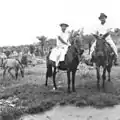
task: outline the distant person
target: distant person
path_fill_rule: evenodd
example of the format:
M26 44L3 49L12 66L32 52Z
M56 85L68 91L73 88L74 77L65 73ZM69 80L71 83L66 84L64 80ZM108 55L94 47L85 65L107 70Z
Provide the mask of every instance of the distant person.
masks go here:
M67 29L69 26L69 25L65 23L61 23L60 25L61 29L61 31L59 35L57 37L57 42L56 47L51 50L51 53L49 58L51 58L49 59L56 62L56 67L58 67L60 61L64 61L65 56L66 52L67 54L68 46L70 46L70 44L69 40L70 34L67 30Z
M108 42L113 50L115 54L115 60L114 64L117 65L118 65L117 60L118 57L117 48L115 44L112 39L111 35L110 34L111 31L115 31L111 28L110 29L110 25L109 27L107 23L106 24L107 15L106 15L103 13L101 13L98 19L100 20L100 24L99 24L98 28L96 28L93 32L94 34L103 35L107 33L108 31L109 34L107 38L106 37L106 42ZM92 57L94 49L95 51L96 43L96 39L95 41L92 45L91 47L90 56L91 62L93 62Z
M13 56L15 57L19 56L18 55L17 51L13 51Z
M21 57L23 54L22 50L19 54Z

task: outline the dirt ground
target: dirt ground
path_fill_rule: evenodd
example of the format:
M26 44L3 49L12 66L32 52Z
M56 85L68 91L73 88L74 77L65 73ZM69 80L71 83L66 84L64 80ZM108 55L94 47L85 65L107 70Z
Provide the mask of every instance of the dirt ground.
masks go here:
M45 83L46 66L45 64L40 64L42 65L37 65L34 67L30 66L26 68L25 69L25 76L26 77L22 78L19 73L18 81L17 79L16 81L14 77L13 79L9 74L6 74L6 76L4 80L2 78L2 74L3 70L0 71L0 76L1 74L0 81L0 85L2 86L1 89L4 88L2 89L6 88L10 88L21 85L28 84L44 85ZM76 84L76 86L80 86L79 85L83 87L88 85L89 87L91 86L96 87L96 80L97 82L96 76L96 72L95 68L91 68L89 71L89 73L85 73L84 75L81 75L81 71L79 70L77 71L75 80ZM119 86L120 82L120 75L119 70L120 72L120 66L113 66L111 74L111 79L112 83L116 86ZM58 88L59 86L63 87L67 87L67 79L66 72L62 71L59 71L59 73L57 73L56 80ZM53 83L52 78L49 78L48 82L48 86L53 86ZM101 85L102 83L102 78L101 80ZM14 75L14 70L13 73ZM93 84L95 85L92 85Z
M120 120L120 112L119 114L120 109L120 105L118 105L112 108L97 109L92 107L80 107L68 106L60 107L62 106L57 106L53 108L53 109L42 114L26 115L21 117L22 120L32 120L30 119L35 120Z

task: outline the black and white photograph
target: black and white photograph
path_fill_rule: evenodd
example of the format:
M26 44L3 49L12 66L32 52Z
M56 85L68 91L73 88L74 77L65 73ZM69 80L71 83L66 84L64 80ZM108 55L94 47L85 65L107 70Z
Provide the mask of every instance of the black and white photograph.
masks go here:
M120 0L0 0L0 120L120 120L120 13Z

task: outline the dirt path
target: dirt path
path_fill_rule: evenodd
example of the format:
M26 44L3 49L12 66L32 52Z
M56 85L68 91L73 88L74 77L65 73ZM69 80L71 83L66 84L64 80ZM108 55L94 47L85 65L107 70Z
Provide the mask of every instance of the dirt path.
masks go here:
M120 120L120 105L118 105L112 108L96 109L91 107L79 108L70 106L62 107L58 106L49 111L44 113L44 114L28 115L23 117L22 120L32 120L30 119L35 120Z

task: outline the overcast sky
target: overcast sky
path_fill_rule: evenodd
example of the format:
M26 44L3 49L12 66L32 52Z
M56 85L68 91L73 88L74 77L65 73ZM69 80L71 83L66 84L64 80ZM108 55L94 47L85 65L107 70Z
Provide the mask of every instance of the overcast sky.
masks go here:
M120 28L120 16L119 11L120 13L120 7L119 0L0 0L0 46L13 45L28 44L39 41L36 38L36 36L46 35L49 38L55 38L57 34L58 34L60 29L59 27L59 23L64 22L68 23L70 26L69 30L70 29L78 29L85 26L85 30L89 30L98 20L98 17L101 12L103 12L108 15L108 20L114 28L116 26Z

